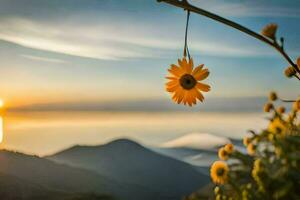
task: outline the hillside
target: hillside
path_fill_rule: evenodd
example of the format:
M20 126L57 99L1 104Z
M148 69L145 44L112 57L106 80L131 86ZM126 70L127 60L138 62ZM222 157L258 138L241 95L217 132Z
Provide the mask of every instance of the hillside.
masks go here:
M78 167L93 171L103 176L111 178L125 184L125 185L132 184L151 189L156 194L160 194L154 199L160 199L164 200L169 199L180 199L185 195L189 194L207 184L209 180L208 176L201 173L192 166L186 163L180 161L157 153L148 149L133 141L125 139L120 139L104 145L96 146L75 146L51 156L47 157L47 159L60 163L69 165L74 167Z
M33 187L33 189L41 190L45 188L50 191L65 192L73 194L76 193L87 193L106 194L111 195L119 199L131 200L137 198L145 197L145 195L150 193L146 189L127 185L122 185L117 182L91 171L72 167L55 163L46 159L14 152L11 152L2 150L0 153L0 173L9 176L17 177L17 180L22 180L29 184L24 184L24 187ZM15 180L12 181L16 184Z
M59 191L51 190L47 188L40 185L34 184L14 176L2 174L0 174L0 199L9 200L41 200L39 199L48 200L82 200L86 199L93 200L114 200L110 196L106 195L97 195L92 193L88 194L79 194Z

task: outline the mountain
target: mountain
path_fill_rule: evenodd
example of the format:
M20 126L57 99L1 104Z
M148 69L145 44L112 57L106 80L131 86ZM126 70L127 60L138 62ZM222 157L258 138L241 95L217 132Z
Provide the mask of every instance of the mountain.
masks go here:
M37 184L31 183L27 181L11 175L0 174L0 199L11 200L41 200L39 199L48 200L82 200L86 199L93 200L112 200L111 196L103 195L97 195L92 193L88 194L79 194L59 191L51 190L48 188Z
M46 159L14 152L2 150L0 153L0 173L6 175L16 177L21 180L23 180L31 184L23 184L27 187L39 191L44 191L44 188L52 192L53 191L72 194L77 193L84 193L107 194L114 196L118 199L127 200L140 199L151 193L143 188L121 184L97 173L88 170L76 168L56 163ZM24 193L21 191L27 191L27 189L20 188L21 193ZM17 183L17 179L12 182ZM154 196L149 195L150 198Z
M85 169L96 172L102 176L109 177L122 183L125 185L131 184L142 187L147 188L152 190L151 194L156 194L155 199L167 200L170 199L174 200L179 199L204 186L209 182L209 177L206 175L199 172L192 166L188 164L152 151L137 143L127 139L119 139L104 145L96 146L76 146L45 158L49 159L49 160L68 165ZM140 199L146 199L146 197Z

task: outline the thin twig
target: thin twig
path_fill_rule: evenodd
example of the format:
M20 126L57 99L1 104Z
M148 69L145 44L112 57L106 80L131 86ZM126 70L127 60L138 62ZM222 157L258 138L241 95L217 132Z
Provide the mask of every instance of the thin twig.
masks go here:
M205 10L201 8L196 7L190 4L189 4L187 0L156 0L159 2L164 2L190 11L207 17L227 25L247 34L271 46L276 49L299 74L300 74L300 70L297 66L291 59L284 50L284 48L278 44L276 40L271 40L247 28L239 24L212 13Z
M281 101L287 103L293 103L297 101L295 100L290 100L282 99L280 98Z

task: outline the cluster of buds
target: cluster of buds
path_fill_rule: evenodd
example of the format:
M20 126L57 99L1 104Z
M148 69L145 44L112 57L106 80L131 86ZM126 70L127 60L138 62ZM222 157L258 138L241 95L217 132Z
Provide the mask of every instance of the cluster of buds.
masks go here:
M265 37L272 40L275 44L278 44L277 41L276 35L278 27L277 24L272 23L267 25L262 29L261 34ZM300 57L296 60L296 64L293 66L288 66L284 71L285 76L289 78L298 77L300 80L299 76L300 76L299 72L300 70ZM281 43L281 45L282 51L284 47L282 46L284 45L283 43L284 39L282 38L280 39Z

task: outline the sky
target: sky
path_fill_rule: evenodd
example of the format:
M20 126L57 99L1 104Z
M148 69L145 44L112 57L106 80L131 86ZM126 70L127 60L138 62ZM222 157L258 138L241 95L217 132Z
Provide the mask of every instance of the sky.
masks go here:
M4 99L8 107L19 107L38 104L42 105L57 104L61 105L78 104L86 105L103 104L108 102L153 101L168 100L168 104L173 104L164 89L165 77L168 67L182 57L186 14L183 10L154 0L0 0L0 97ZM190 19L189 38L189 48L196 64L204 63L209 69L211 73L206 83L211 84L212 91L206 94L207 100L218 98L249 98L266 96L270 90L274 90L286 98L295 98L299 95L300 87L298 80L284 78L283 71L289 64L272 48L242 33L199 15L192 14ZM257 32L268 23L276 22L279 26L278 35L285 38L285 48L294 61L300 54L300 0L253 0L249 1L241 0L190 0L193 4L235 21Z

